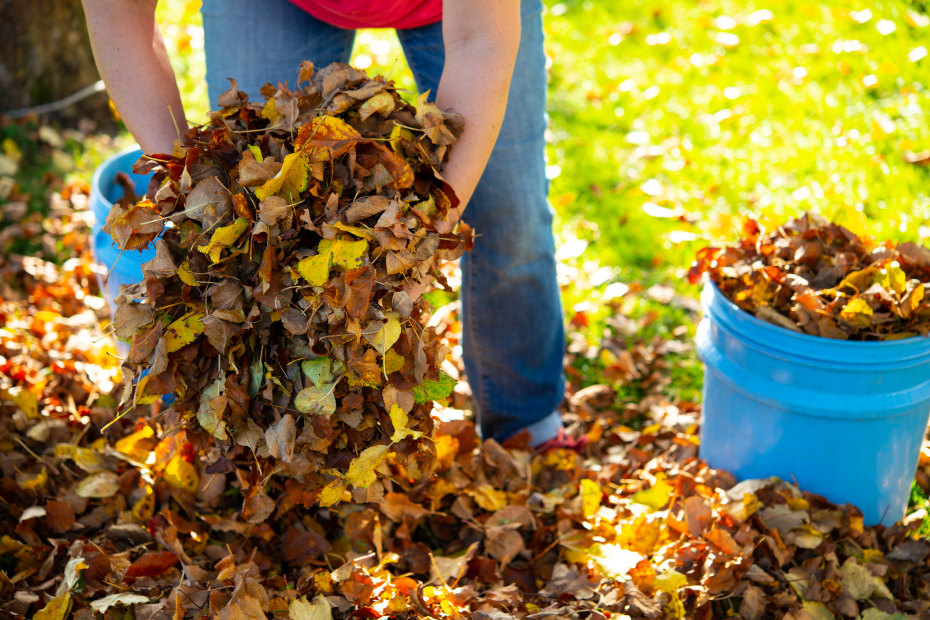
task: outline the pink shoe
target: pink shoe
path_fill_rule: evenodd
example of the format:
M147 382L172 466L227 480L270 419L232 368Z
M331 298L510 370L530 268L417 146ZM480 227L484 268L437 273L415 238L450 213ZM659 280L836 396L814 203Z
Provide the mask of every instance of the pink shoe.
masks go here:
M570 450L575 452L581 454L588 441L587 437L584 435L578 438L573 438L565 434L564 429L560 428L556 436L550 439L545 441L534 448L535 453L540 454L544 454L556 450Z

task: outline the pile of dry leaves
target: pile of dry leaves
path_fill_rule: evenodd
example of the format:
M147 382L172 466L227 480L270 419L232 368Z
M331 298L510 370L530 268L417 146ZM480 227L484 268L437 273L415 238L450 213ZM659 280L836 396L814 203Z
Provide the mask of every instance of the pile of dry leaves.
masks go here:
M930 284L930 251L914 243L877 242L856 235L847 229L813 214L807 214L765 233L753 219L744 218L743 239L724 248L708 247L700 250L688 276L694 284L706 272L726 296L742 308L762 319L795 331L829 338L859 340L877 340L930 334L930 305L924 299Z
M154 155L137 164L138 171L153 173L148 199L116 205L105 225L123 250L140 249L156 239L157 257L143 266L144 282L121 290L115 317L116 336L132 339L123 369L127 388L121 404L128 409L171 393L176 398L165 416L168 428L189 422L191 440L220 450L210 472L232 472L241 458L249 464L237 474L249 481L242 512L249 523L262 523L276 507L263 488L274 472L301 486L307 502L329 506L349 497L358 502L381 501L384 491L375 469L403 478L423 478L435 459L430 412L434 400L448 397L455 382L438 369L450 351L426 323L431 307L421 296L433 282L444 283L439 261L458 258L471 241L467 224L455 222L456 198L437 172L462 122L421 97L416 109L402 100L391 84L340 63L317 71L307 62L300 69L298 90L266 85L264 104L252 103L233 84L206 126L192 128L175 155Z

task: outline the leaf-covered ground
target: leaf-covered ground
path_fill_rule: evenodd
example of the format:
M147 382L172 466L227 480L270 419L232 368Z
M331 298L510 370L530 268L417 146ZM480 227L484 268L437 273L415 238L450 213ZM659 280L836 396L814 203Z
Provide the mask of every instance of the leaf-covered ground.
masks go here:
M3 398L0 414L0 615L45 618L125 618L131 605L135 617L308 618L345 617L613 617L878 618L925 617L930 596L927 490L930 486L930 448L925 445L906 528L863 528L855 514L786 485L735 487L726 473L710 471L696 458L701 372L690 342L697 316L696 291L684 284L685 269L699 246L735 232L740 211L780 218L812 208L884 238L922 242L928 234L927 166L927 12L922 2L889 1L838 7L795 1L771 6L715 1L665 3L547 2L546 24L551 62L551 195L557 211L570 334L565 418L572 432L590 438L584 452L535 456L518 446L479 445L467 417L468 397L463 389L441 415L441 469L429 482L397 480L383 504L305 511L299 488L267 488L277 507L268 522L252 527L236 519L245 482L206 468L218 459L179 439L159 441L159 419L141 410L99 436L116 407L111 393L118 364L87 251L87 179L95 164L128 140L21 124L0 126L0 386ZM196 0L159 3L188 110L206 112ZM354 57L410 86L389 37L366 31ZM438 313L454 341L457 325L452 304Z
M600 349L573 345L572 366L608 350L617 360L605 370L607 383L570 386L563 414L571 432L589 439L581 454L559 450L536 456L518 441L505 446L479 440L468 417L468 390L459 389L447 407L437 411L437 470L428 480L387 480L384 502L308 509L313 500L300 485L272 481L264 490L274 501L274 513L258 526L242 520L240 509L250 481L232 474L219 454L182 433L163 437L162 418L142 406L100 434L115 413L117 362L107 330L108 312L96 288L98 273L88 254L87 184L77 181L64 184L51 171L46 177L48 207L4 228L0 280L0 385L2 389L0 513L0 608L10 618L124 618L131 608L135 618L422 618L671 617L918 618L930 610L930 541L917 537L918 517L905 526L865 528L856 509L836 506L783 482L735 483L727 473L710 469L697 457L699 405L669 396L671 358L689 354L692 344L685 328L666 338L643 340L644 320L614 314ZM667 288L653 287L621 298L660 298L696 319L694 303ZM435 314L455 346L458 327L452 303ZM5 214L22 211L28 196L15 184L2 207ZM55 149L26 126L19 127L45 152ZM35 250L26 256L13 248L24 243ZM919 473L925 481L930 458Z

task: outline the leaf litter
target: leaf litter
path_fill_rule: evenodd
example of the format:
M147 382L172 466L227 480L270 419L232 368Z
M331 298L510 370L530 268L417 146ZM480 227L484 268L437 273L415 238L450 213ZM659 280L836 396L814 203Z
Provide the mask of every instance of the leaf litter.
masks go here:
M689 280L696 284L705 272L725 296L741 308L763 320L800 333L845 340L883 340L930 335L930 305L926 297L930 284L930 250L915 243L880 242L853 232L816 214L809 213L766 231L754 220L745 216L742 226L743 238L722 248L710 246L700 250L689 272Z
M619 315L602 347L615 353L612 385L571 385L564 418L571 431L589 438L583 454L562 450L536 455L519 439L502 446L479 438L472 423L449 408L439 413L430 436L435 461L428 477L387 476L378 501L346 501L337 475L320 490L304 484L291 468L299 449L290 450L299 415L321 415L287 410L266 426L246 422L236 449L207 433L221 402L201 410L198 400L186 425L166 414L150 417L147 406L138 406L101 432L117 415L117 364L103 330L109 316L96 290L96 270L87 251L86 186L72 184L50 199L68 202L69 214L57 235L68 240L66 261L4 254L0 261L0 365L3 534L0 538L0 613L11 618L312 618L719 618L919 618L930 609L930 542L915 536L916 524L865 528L855 508L835 505L778 480L736 484L727 473L710 469L696 456L699 404L669 400L670 358L690 345L676 339L644 341L631 337L643 326ZM215 287L210 308L184 308L195 296L181 288L179 311L147 342L133 340L135 350L160 349L162 361L192 345L206 352L206 329L171 353L161 339L169 326L191 313L235 312L247 292ZM331 384L343 369L319 356L299 360L303 389ZM391 351L395 328L363 329L362 339L377 355ZM397 396L381 422L394 433L417 432L392 405L409 414ZM202 279L207 255L193 248L186 277ZM435 328L455 344L457 320L453 311ZM204 391L207 401L234 397L213 381ZM180 341L191 338L191 320L184 320L171 331ZM271 378L245 371L249 381L267 389ZM622 399L614 389L635 386L636 399ZM209 197L202 199L203 219L212 218ZM235 242L221 248L220 261L233 249ZM335 502L319 505L327 491ZM379 461L379 448L365 458Z

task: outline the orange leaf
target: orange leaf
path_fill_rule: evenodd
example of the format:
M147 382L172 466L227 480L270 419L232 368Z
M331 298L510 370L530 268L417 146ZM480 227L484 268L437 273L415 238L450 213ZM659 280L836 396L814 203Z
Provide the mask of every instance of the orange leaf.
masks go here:
M146 553L132 563L127 570L124 576L124 580L142 577L154 577L162 574L179 562L179 556L170 551L158 551Z

